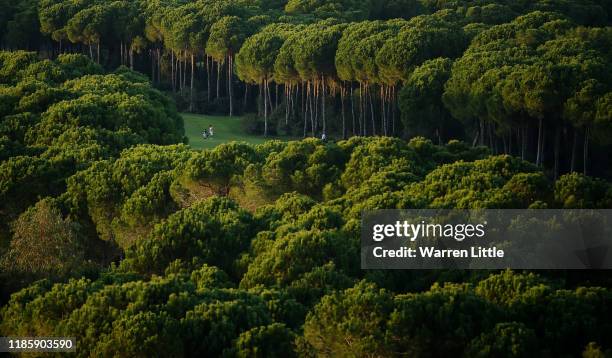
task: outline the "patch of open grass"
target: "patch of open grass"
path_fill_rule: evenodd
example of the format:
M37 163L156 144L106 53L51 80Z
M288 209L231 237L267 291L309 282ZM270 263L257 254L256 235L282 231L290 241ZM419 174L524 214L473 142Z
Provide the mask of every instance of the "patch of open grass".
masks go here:
M234 141L245 142L251 144L260 144L273 139L290 140L295 138L281 137L266 137L247 134L242 127L240 117L211 116L206 115L182 113L185 125L185 131L186 135L189 139L190 146L195 149L208 149L213 148L220 144ZM214 136L205 140L202 135L204 129L208 129L209 125L212 125L214 129Z

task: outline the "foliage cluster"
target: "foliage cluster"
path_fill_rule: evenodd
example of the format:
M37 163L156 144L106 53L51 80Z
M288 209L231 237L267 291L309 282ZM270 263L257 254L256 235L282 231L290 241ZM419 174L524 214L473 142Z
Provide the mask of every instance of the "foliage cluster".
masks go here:
M426 136L442 143L455 138L488 146L492 152L516 155L548 168L554 177L581 168L584 174L594 169L599 176L610 176L609 170L588 164L606 157L593 149L609 150L612 78L609 74L611 39L612 5L606 0L521 1L499 0L436 1L432 0L278 0L118 1L30 0L0 3L6 11L0 18L0 41L10 48L39 49L52 59L65 52L82 53L109 69L124 65L148 73L153 83L173 94L182 110L232 114L256 111L263 123L250 119L248 127L265 135L280 133L319 137L323 132L345 138L350 135Z
M106 262L102 258L109 249L95 240L81 240L82 236L92 236L77 218L65 219L66 208L60 200L40 198L60 196L68 187L67 181L75 182L85 175L90 165L101 169L105 160L118 157L123 150L137 144L151 143L161 145L183 142L183 123L169 98L151 87L149 82L142 76L125 69L109 74L104 74L102 68L84 56L75 54L60 55L56 60L39 60L35 52L0 52L0 253L6 257L2 261L4 283L8 285L26 278L65 275L70 271L79 272L90 265L89 260ZM133 179L147 176L137 163L125 163L124 173ZM105 195L99 188L91 187L99 198ZM78 247L74 255L63 245ZM137 188L147 182L150 178L143 178ZM151 170L157 174L159 165ZM174 147L168 147L170 152L175 153Z
M491 155L485 147L472 147L455 140L441 147L421 137L408 142L393 138L355 137L335 144L312 139L292 142L271 141L257 146L232 143L196 153L183 146L139 145L124 151L116 158L102 159L68 178L66 192L41 201L17 219L11 257L47 263L58 275L36 282L13 294L1 313L3 334L62 335L79 337L81 354L180 355L234 356L361 355L393 356L402 352L417 356L487 356L491 355L528 356L536 352L553 355L599 349L595 342L608 349L612 327L607 319L612 294L609 279L590 277L587 286L578 272L562 278L548 273L440 271L360 271L359 223L361 210L385 208L557 208L610 207L612 194L610 183L573 173L551 183L537 166L508 155ZM56 251L25 250L32 229L44 220L51 223L46 231L49 245L60 237L76 238L55 249L74 258L88 243L81 231L119 245L122 259L107 268L84 275L62 272L74 261L54 262Z

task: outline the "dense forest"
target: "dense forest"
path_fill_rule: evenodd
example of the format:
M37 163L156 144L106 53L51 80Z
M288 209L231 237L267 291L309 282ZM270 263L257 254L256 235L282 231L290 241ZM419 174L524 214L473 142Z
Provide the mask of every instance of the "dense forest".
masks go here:
M323 133L344 139L350 136L390 135L408 138L422 134L440 144L454 138L489 147L494 154L514 154L546 168L553 177L574 171L610 177L609 169L593 165L610 154L611 87L612 4L605 0L519 1L497 0L461 0L451 1L419 0L235 0L185 1L31 0L0 2L5 14L0 19L0 41L4 48L36 50L51 58L64 53L82 53L110 70L123 65L147 74L155 86L171 94L182 111L229 114L258 113L245 119L249 128L263 134L284 134L319 137Z
M612 208L612 187L608 160L612 119L612 4L603 0L524 1L342 0L260 0L208 1L0 0L0 147L0 336L77 336L78 356L172 356L285 357L340 356L493 357L570 356L603 357L612 353L612 276L607 271L360 270L361 211L390 208L599 208ZM263 135L286 134L309 137L299 141L272 140L260 145L229 143L198 152L189 147L179 111L244 115L244 121ZM336 140L316 140L323 133Z

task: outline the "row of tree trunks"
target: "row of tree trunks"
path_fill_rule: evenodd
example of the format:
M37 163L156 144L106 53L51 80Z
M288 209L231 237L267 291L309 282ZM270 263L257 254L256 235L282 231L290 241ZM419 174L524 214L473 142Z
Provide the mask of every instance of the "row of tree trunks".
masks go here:
M283 85L285 92L285 125L289 126L290 119L295 117L297 112L296 101L301 107L301 115L304 122L304 136L309 132L312 136L329 131L327 101L333 100L341 118L341 134L343 139L350 135L396 135L396 91L394 86L384 86L373 87L366 82L358 83L356 87L350 84L343 83L339 86L330 83L324 75L311 80L296 84ZM567 128L556 127L552 129L546 127L544 119L539 119L536 126L524 124L506 134L497 133L496 125L480 120L477 138L478 144L488 146L494 154L501 153L515 154L526 160L530 142L535 144L535 164L541 167L546 163L552 163L553 176L557 177L562 168L560 162L563 138L567 136ZM186 89L188 76L192 75L189 84L190 97L189 110L195 112L195 75L197 68L197 56L184 50L178 52L170 51L171 73L170 75L173 91ZM209 101L211 94L211 68L216 67L216 98L221 98L221 74L225 69L227 75L225 93L229 100L229 116L235 115L234 96L234 56L230 54L225 61L216 62L206 55L206 77ZM590 133L588 128L582 130L570 128L571 138L570 160L567 165L572 173L577 170L578 139L582 132L582 173L587 173L589 158ZM279 105L279 84L274 87L274 102L270 88L270 79L265 79L262 85L265 128L265 135L269 134L269 117ZM157 48L149 50L151 61L151 78L154 83L162 83L162 48ZM134 67L134 51L122 42L120 46L120 58L123 65ZM90 58L100 61L100 43L88 45ZM244 85L244 107L248 100L248 85ZM442 141L441 132L439 128L437 132L438 142ZM379 90L378 98L376 103L373 89ZM64 51L61 41L58 52ZM535 126L536 136L530 136ZM547 153L553 154L551 158L546 158ZM348 107L347 96L350 101L350 110ZM190 71L188 67L189 60L191 64ZM350 118L346 117L348 109ZM356 89L360 92L355 96Z
M517 125L517 129L510 129L500 133L496 133L496 124L479 121L480 128L485 128L483 137L480 129L475 137L489 148L493 154L507 154L520 157L524 160L534 160L537 166L544 167L544 163L549 163L552 178L557 179L562 171L576 172L578 168L579 141L582 140L582 165L581 170L584 175L588 174L590 142L590 128L580 129L564 125L548 128L543 120L531 126L527 122ZM569 159L563 167L561 162L562 152L566 153ZM529 151L530 147L536 147L534 152ZM552 159L548 159L547 154L552 154ZM561 143L571 143L565 147ZM533 157L528 157L528 153L533 153Z

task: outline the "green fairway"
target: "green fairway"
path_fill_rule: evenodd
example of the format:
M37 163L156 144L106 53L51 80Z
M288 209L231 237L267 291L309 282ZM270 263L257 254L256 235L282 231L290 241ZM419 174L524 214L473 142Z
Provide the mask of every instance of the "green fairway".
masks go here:
M220 144L233 141L241 141L253 144L261 144L267 140L276 139L282 139L287 140L290 138L265 138L261 136L246 134L241 125L240 117L234 117L214 116L182 113L185 125L185 133L189 140L190 146L195 149L204 149L213 148ZM202 135L203 130L208 128L210 124L214 127L214 136L205 140Z

